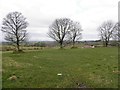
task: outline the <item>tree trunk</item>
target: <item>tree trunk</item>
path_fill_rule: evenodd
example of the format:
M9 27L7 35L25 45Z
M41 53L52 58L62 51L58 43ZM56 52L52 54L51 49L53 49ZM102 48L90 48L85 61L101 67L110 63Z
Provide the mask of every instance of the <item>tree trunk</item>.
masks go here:
M18 41L17 44L17 51L20 51L20 47L19 49L20 46Z
M20 50L19 40L17 36L17 43L16 41L17 47L17 51L21 51Z
M76 34L75 34L72 41L73 45L72 47L74 48L75 42Z
M75 45L75 41L73 39L73 43L72 47L76 46Z
M105 41L105 47L109 46L108 45L108 41Z
M63 43L64 42L60 41L60 46L61 50L63 47Z

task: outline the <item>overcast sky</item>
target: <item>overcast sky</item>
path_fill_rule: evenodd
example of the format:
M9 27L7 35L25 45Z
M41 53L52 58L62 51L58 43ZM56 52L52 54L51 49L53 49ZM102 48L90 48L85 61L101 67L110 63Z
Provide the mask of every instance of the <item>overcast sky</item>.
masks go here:
M47 35L48 30L48 26L57 18L62 18L66 17L72 19L72 20L80 22L81 25L83 30L82 34L82 40L94 40L99 39L98 36L97 27L103 22L108 20L112 20L115 22L119 21L118 20L118 1L120 0L0 0L0 27L1 29L2 19L10 12L17 11L22 13L27 19L27 20L29 23L27 30L29 34L30 40L42 40L40 41L48 40L52 40ZM3 36L0 35L0 41L3 40ZM0 33L1 35L1 30Z

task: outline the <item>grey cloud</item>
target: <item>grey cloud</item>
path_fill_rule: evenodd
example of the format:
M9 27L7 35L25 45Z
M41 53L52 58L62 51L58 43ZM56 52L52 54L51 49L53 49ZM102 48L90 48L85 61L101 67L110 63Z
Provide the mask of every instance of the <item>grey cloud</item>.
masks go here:
M104 20L108 20L109 19L117 21L117 9L118 1L120 0L8 0L1 0L0 5L0 26L1 28L1 23L6 14L12 11L17 11L22 12L22 14L26 17L29 24L28 29L27 27L28 32L31 36L31 40L42 40L40 39L46 40L50 39L45 35L48 31L48 28L50 24L54 21L54 19L61 17L67 17L80 22L84 31L83 32L83 40L86 39L97 39L97 32L96 30L100 23L101 24ZM1 35L0 38L2 38Z
M34 18L28 19L28 20L30 24L29 27L41 27L39 28L49 27L49 25L53 22L51 21L54 21L49 18L38 18L40 17L36 18L32 17Z

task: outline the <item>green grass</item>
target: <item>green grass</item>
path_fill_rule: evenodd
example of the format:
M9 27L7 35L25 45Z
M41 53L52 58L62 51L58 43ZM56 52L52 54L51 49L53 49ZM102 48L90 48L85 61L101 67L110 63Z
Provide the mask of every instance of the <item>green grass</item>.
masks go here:
M62 50L58 49L47 49L36 51L30 51L23 53L17 54L13 54L9 52L4 52L2 61L3 65L3 88L52 88L65 88L69 87L70 88L75 88L79 86L75 83L83 83L86 87L93 88L117 88L118 86L118 60L117 56L118 56L117 48L95 48L93 49L89 48L83 49L77 48L79 49L66 49ZM14 74L18 77L20 77L15 81L6 80L13 74ZM58 73L62 73L62 77L57 75Z

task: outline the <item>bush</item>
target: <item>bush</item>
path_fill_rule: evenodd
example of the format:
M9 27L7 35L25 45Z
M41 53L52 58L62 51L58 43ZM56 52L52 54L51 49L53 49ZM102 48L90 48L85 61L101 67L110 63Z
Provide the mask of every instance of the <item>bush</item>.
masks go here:
M38 42L34 44L34 46L41 47L46 47L46 44L43 42Z

